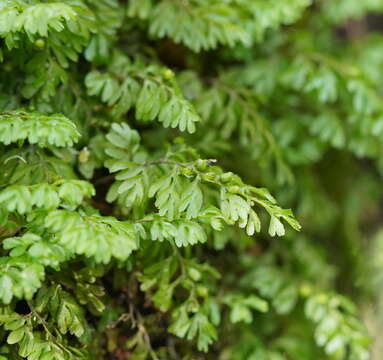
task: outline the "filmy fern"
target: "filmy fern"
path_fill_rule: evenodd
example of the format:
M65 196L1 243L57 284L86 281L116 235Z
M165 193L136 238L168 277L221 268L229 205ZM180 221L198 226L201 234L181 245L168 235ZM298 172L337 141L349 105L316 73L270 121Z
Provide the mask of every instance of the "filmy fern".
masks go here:
M370 359L371 338L360 318L359 308L367 308L378 296L367 277L366 248L361 241L361 229L376 229L380 213L383 119L381 72L383 63L381 34L369 34L367 13L383 11L381 1L307 0L97 0L26 1L0 0L0 360L196 359L245 360ZM349 18L361 20L362 40L355 36ZM373 272L380 266L376 259Z

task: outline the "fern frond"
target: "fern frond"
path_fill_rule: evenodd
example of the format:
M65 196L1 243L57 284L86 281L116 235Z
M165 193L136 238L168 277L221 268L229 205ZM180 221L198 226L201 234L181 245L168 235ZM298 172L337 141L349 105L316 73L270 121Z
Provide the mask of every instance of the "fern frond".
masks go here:
M109 73L102 73L95 71L88 74L86 78L86 85L88 90L88 94L92 96L96 95L100 97L102 101L113 107L113 111L117 118L126 113L131 107L135 106L135 115L137 119L146 122L150 122L156 119L162 123L164 127L178 128L182 131L187 131L192 134L195 130L195 123L200 121L200 117L190 103L184 98L173 79L174 75L171 70L155 66L145 67L143 63L139 62L132 62L128 59L116 54L115 63L111 65Z
M26 140L31 144L36 144L41 147L52 146L64 147L65 146L71 146L78 141L80 135L75 126L71 121L64 116L59 114L49 116L37 113L32 113L18 110L0 113L0 141L6 145L12 143Z
M60 205L65 206L71 206L75 207L81 204L84 198L94 195L94 189L92 185L84 181L78 180L59 180L52 184L45 183L32 185L12 185L8 187L0 192L0 205L4 207L7 211L12 212L16 211L20 214L28 213L34 208L41 208L47 210L52 210L56 208Z
M109 263L112 257L121 260L126 260L132 252L138 248L138 237L133 225L127 222L121 222L116 219L111 217L91 216L82 217L77 213L64 210L55 210L47 215L44 225L48 231L55 233L59 244L73 253L92 258L99 263Z

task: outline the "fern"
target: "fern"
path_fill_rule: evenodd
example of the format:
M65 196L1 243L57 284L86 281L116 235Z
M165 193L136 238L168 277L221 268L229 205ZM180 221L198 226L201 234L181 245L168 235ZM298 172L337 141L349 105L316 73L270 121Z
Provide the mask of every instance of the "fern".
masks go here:
M36 114L20 111L4 112L0 116L1 126L0 130L2 135L1 136L0 141L6 145L8 145L13 142L17 142L21 140L27 140L31 144L37 144L41 147L49 145L57 146L61 147L66 146L71 146L78 141L79 135L74 124L62 115L57 115L45 116L41 114Z
M380 312L378 231L381 214L381 191L383 111L382 92L382 36L369 30L382 8L381 1L241 0L97 0L28 1L0 0L0 301L0 360L183 359L283 360L332 359L368 360L372 347Z
M166 127L179 127L181 131L187 131L191 133L195 131L195 123L201 120L192 106L183 97L173 79L174 75L170 69L162 69L158 67L146 68L139 62L133 63L120 55L116 54L115 62L111 66L112 74L104 74L97 72L92 72L87 75L86 80L89 95L96 95L100 96L102 101L106 103L110 106L114 106L113 111L117 118L124 114L133 106L136 108L135 115L137 119L146 122L150 122L157 118ZM159 71L162 76L157 76Z

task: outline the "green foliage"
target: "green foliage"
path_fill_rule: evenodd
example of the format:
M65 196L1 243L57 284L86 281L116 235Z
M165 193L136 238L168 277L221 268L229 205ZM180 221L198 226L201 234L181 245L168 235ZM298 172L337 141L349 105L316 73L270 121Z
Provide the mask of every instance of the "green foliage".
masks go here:
M14 142L18 142L26 140L31 144L38 144L40 148L50 145L60 147L71 146L78 141L79 134L74 124L62 115L52 115L48 116L35 113L30 113L23 111L9 111L0 114L1 126L0 130L1 134L0 140L3 144L8 145Z
M132 359L305 360L310 359L369 360L373 333L363 325L362 314L379 300L381 262L377 238L370 249L368 240L380 222L383 118L382 56L383 36L369 33L369 13L383 11L381 0L272 0L97 0L25 1L2 0L0 10L0 360L75 360ZM356 18L361 28L354 32Z
M97 71L90 72L86 77L85 82L89 95L95 95L100 96L101 100L114 108L112 112L117 118L129 111L132 106L136 107L135 115L136 119L145 122L150 122L157 118L166 127L178 127L182 131L186 130L192 134L195 130L195 122L201 121L199 116L189 102L185 100L174 80L174 75L171 70L154 65L148 66L138 60L132 61L120 54L116 53L108 68L110 69L108 73L101 73Z
M325 352L336 359L343 359L347 351L351 359L369 359L369 352L365 349L371 340L363 334L363 329L353 316L355 311L353 304L347 299L340 296L329 296L325 294L318 294L310 297L306 303L305 310L307 316L317 324L315 332L315 339L317 343L325 348ZM350 341L349 345L346 341Z
M300 12L310 4L310 0L303 0L275 1L271 3L266 1L250 2L242 0L225 2L217 1L196 0L180 3L168 0L157 3L151 0L140 1L134 0L129 3L127 12L128 16L148 20L149 24L148 30L151 36L162 38L169 37L176 43L182 43L195 51L214 49L220 44L233 46L237 43L248 45L263 36L266 30L276 28L282 24L287 24L294 21L300 16Z

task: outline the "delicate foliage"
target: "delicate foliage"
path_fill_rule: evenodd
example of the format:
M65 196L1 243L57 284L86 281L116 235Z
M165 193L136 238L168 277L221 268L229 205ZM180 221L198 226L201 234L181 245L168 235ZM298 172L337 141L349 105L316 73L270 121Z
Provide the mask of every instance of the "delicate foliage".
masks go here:
M335 358L342 358L348 352L351 359L369 359L369 353L365 346L369 344L370 339L364 335L364 330L354 317L355 308L348 300L340 296L335 296L324 294L317 294L316 296L312 296L307 300L305 308L306 315L312 320L317 323L317 327L315 331L315 337L317 344L324 347L326 353Z
M170 69L162 68L155 66L147 66L139 61L133 62L120 54L115 54L115 60L110 64L110 73L101 73L97 71L91 72L86 76L86 84L89 95L98 95L102 101L106 103L110 106L114 106L113 112L117 118L125 113L134 105L136 109L135 114L137 120L148 122L158 119L166 127L178 127L182 131L186 130L190 133L195 132L195 122L201 121L195 110L188 101L184 99L173 78L174 74Z
M137 249L137 237L133 225L119 221L114 218L94 216L82 217L76 213L72 213L66 210L56 210L48 215L45 220L45 227L50 231L55 233L57 238L57 242L69 251L78 254L83 254L88 257L94 257L95 261L106 263L110 262L112 256L122 260L126 260L133 250Z
M1 134L0 141L6 145L22 140L26 140L31 144L37 144L41 147L51 145L60 147L67 146L71 146L78 141L79 134L74 124L64 116L60 115L53 115L49 116L21 111L13 111L9 112L4 112L0 114L0 130Z
M247 360L368 359L372 341L361 321L359 309L367 309L378 296L373 289L381 265L376 251L372 264L366 264L367 239L380 222L383 123L382 36L369 34L367 13L383 11L381 0L307 0L96 0L0 0L0 360L211 359ZM360 19L356 32L350 17ZM361 229L369 229L362 241Z

